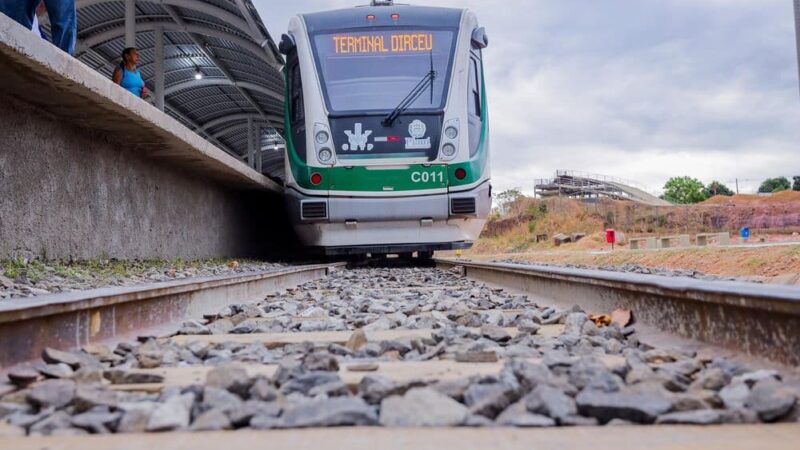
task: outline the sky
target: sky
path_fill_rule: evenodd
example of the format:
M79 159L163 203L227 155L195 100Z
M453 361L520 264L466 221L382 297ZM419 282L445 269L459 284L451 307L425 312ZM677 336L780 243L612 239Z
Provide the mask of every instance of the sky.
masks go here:
M552 177L556 170L572 170L604 174L636 182L657 194L671 176L692 176L706 183L717 179L733 188L738 178L741 192L754 192L763 179L778 176L800 176L800 101L792 0L436 0L412 2L416 4L468 8L476 12L491 41L484 54L491 133L492 180L496 190L515 188L532 193L535 179ZM368 0L253 0L276 42L294 14L355 6Z

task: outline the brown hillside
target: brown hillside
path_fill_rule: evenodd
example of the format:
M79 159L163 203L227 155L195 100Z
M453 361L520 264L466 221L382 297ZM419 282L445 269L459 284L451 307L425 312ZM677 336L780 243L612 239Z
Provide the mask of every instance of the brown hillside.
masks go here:
M522 197L509 207L507 215L489 221L476 248L480 252L510 251L514 252L537 248L548 248L553 245L550 241L538 244L534 241L537 235L546 235L550 238L556 234L586 233L592 241L572 248L591 247L597 244L602 245L602 232L607 228L613 228L629 236L680 234L690 234L704 232L730 232L736 236L742 227L749 227L755 236L767 234L789 234L800 231L800 192L787 191L767 197L744 195L729 197L715 197L701 204L666 207L654 207L630 202L601 199L594 203L585 203L577 200L556 198L544 200Z

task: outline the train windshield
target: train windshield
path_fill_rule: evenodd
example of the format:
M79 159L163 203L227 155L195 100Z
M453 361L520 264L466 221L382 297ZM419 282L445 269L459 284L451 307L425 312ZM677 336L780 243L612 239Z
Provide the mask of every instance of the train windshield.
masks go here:
M314 37L315 56L328 108L331 113L384 112L393 110L431 70L431 61L436 75L431 94L430 88L412 103L408 109L420 111L442 110L446 101L446 88L449 84L455 30L411 30L399 29L363 32L319 34Z

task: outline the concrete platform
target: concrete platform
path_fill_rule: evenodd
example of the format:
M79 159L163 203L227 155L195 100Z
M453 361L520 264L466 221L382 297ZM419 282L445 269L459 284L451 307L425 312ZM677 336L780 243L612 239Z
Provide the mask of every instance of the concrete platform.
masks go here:
M527 450L535 449L602 450L749 450L754 449L795 450L800 439L800 424L779 425L712 426L708 427L670 426L651 426L530 429L497 428L487 429L397 429L363 428L313 429L306 430L147 434L100 435L81 437L64 437L0 438L0 448L19 450L128 450L149 448L177 450L258 449L277 449L312 450L329 449L368 450L380 449L385 450L403 449L424 450L466 449Z
M281 187L215 146L163 112L126 91L0 13L0 237L0 258L44 256L51 258L188 258L257 255L254 242L275 237L270 231L281 215ZM257 209L267 209L271 217L256 223Z

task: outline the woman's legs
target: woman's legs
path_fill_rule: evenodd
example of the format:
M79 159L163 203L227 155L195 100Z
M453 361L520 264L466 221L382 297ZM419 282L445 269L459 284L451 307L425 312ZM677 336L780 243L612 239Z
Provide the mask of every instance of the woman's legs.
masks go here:
M75 0L44 0L50 21L52 40L55 45L71 55L74 53L77 35L77 22ZM40 0L23 0L33 4L34 11ZM9 0L1 0L0 1L8 2ZM12 2L16 0L10 0Z

